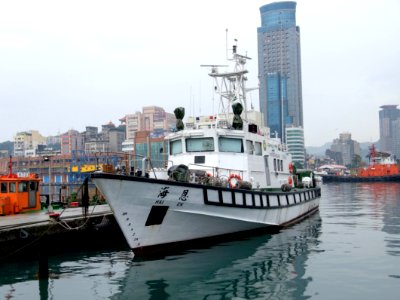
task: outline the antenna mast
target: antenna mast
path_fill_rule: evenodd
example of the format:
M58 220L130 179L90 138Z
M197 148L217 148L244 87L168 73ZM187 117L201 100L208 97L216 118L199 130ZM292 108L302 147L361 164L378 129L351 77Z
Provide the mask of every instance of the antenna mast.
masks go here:
M229 58L228 53L228 28L226 28L226 60L228 61Z

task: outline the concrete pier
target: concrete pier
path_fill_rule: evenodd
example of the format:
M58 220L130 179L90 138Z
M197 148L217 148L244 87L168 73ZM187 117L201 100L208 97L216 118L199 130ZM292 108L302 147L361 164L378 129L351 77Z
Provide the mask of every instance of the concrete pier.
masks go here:
M40 256L41 241L45 240L48 253L53 253L61 251L67 251L72 248L77 249L88 247L95 248L99 244L115 243L118 242L125 243L123 236L115 220L111 210L107 204L91 206L89 207L86 219L82 207L74 207L63 209L54 210L54 214L49 214L47 210L43 210L35 212L18 214L14 215L0 216L0 262L3 260L36 257Z

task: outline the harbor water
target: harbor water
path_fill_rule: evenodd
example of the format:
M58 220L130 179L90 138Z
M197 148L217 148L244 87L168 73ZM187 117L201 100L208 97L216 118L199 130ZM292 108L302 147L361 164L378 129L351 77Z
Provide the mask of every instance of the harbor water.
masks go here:
M111 245L105 249L57 254L49 257L49 279L37 279L38 264L35 260L0 261L0 299L182 299L375 299L400 299L400 183L331 183L322 185L322 195L319 212L293 226L272 234L264 234L239 240L223 242L152 258L134 258L130 250L124 245Z

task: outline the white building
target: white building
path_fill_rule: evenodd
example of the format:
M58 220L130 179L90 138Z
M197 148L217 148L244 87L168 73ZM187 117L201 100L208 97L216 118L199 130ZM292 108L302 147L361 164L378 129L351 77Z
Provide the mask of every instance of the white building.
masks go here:
M293 162L297 167L304 167L305 163L305 154L304 133L304 129L301 127L290 126L292 127L286 127L285 131L286 137L286 142L289 153L291 153Z
M25 156L25 155L28 150L29 155L33 155L31 154L36 152L38 145L41 145L46 143L46 138L41 135L38 131L34 130L29 130L31 131L22 132L18 132L14 137L14 156L18 157L22 157Z

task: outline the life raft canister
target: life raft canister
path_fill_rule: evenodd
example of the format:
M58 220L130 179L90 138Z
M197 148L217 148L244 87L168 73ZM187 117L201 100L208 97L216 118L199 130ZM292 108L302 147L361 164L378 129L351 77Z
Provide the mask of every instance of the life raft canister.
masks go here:
M289 176L288 179L288 184L292 186L293 181L292 176Z

